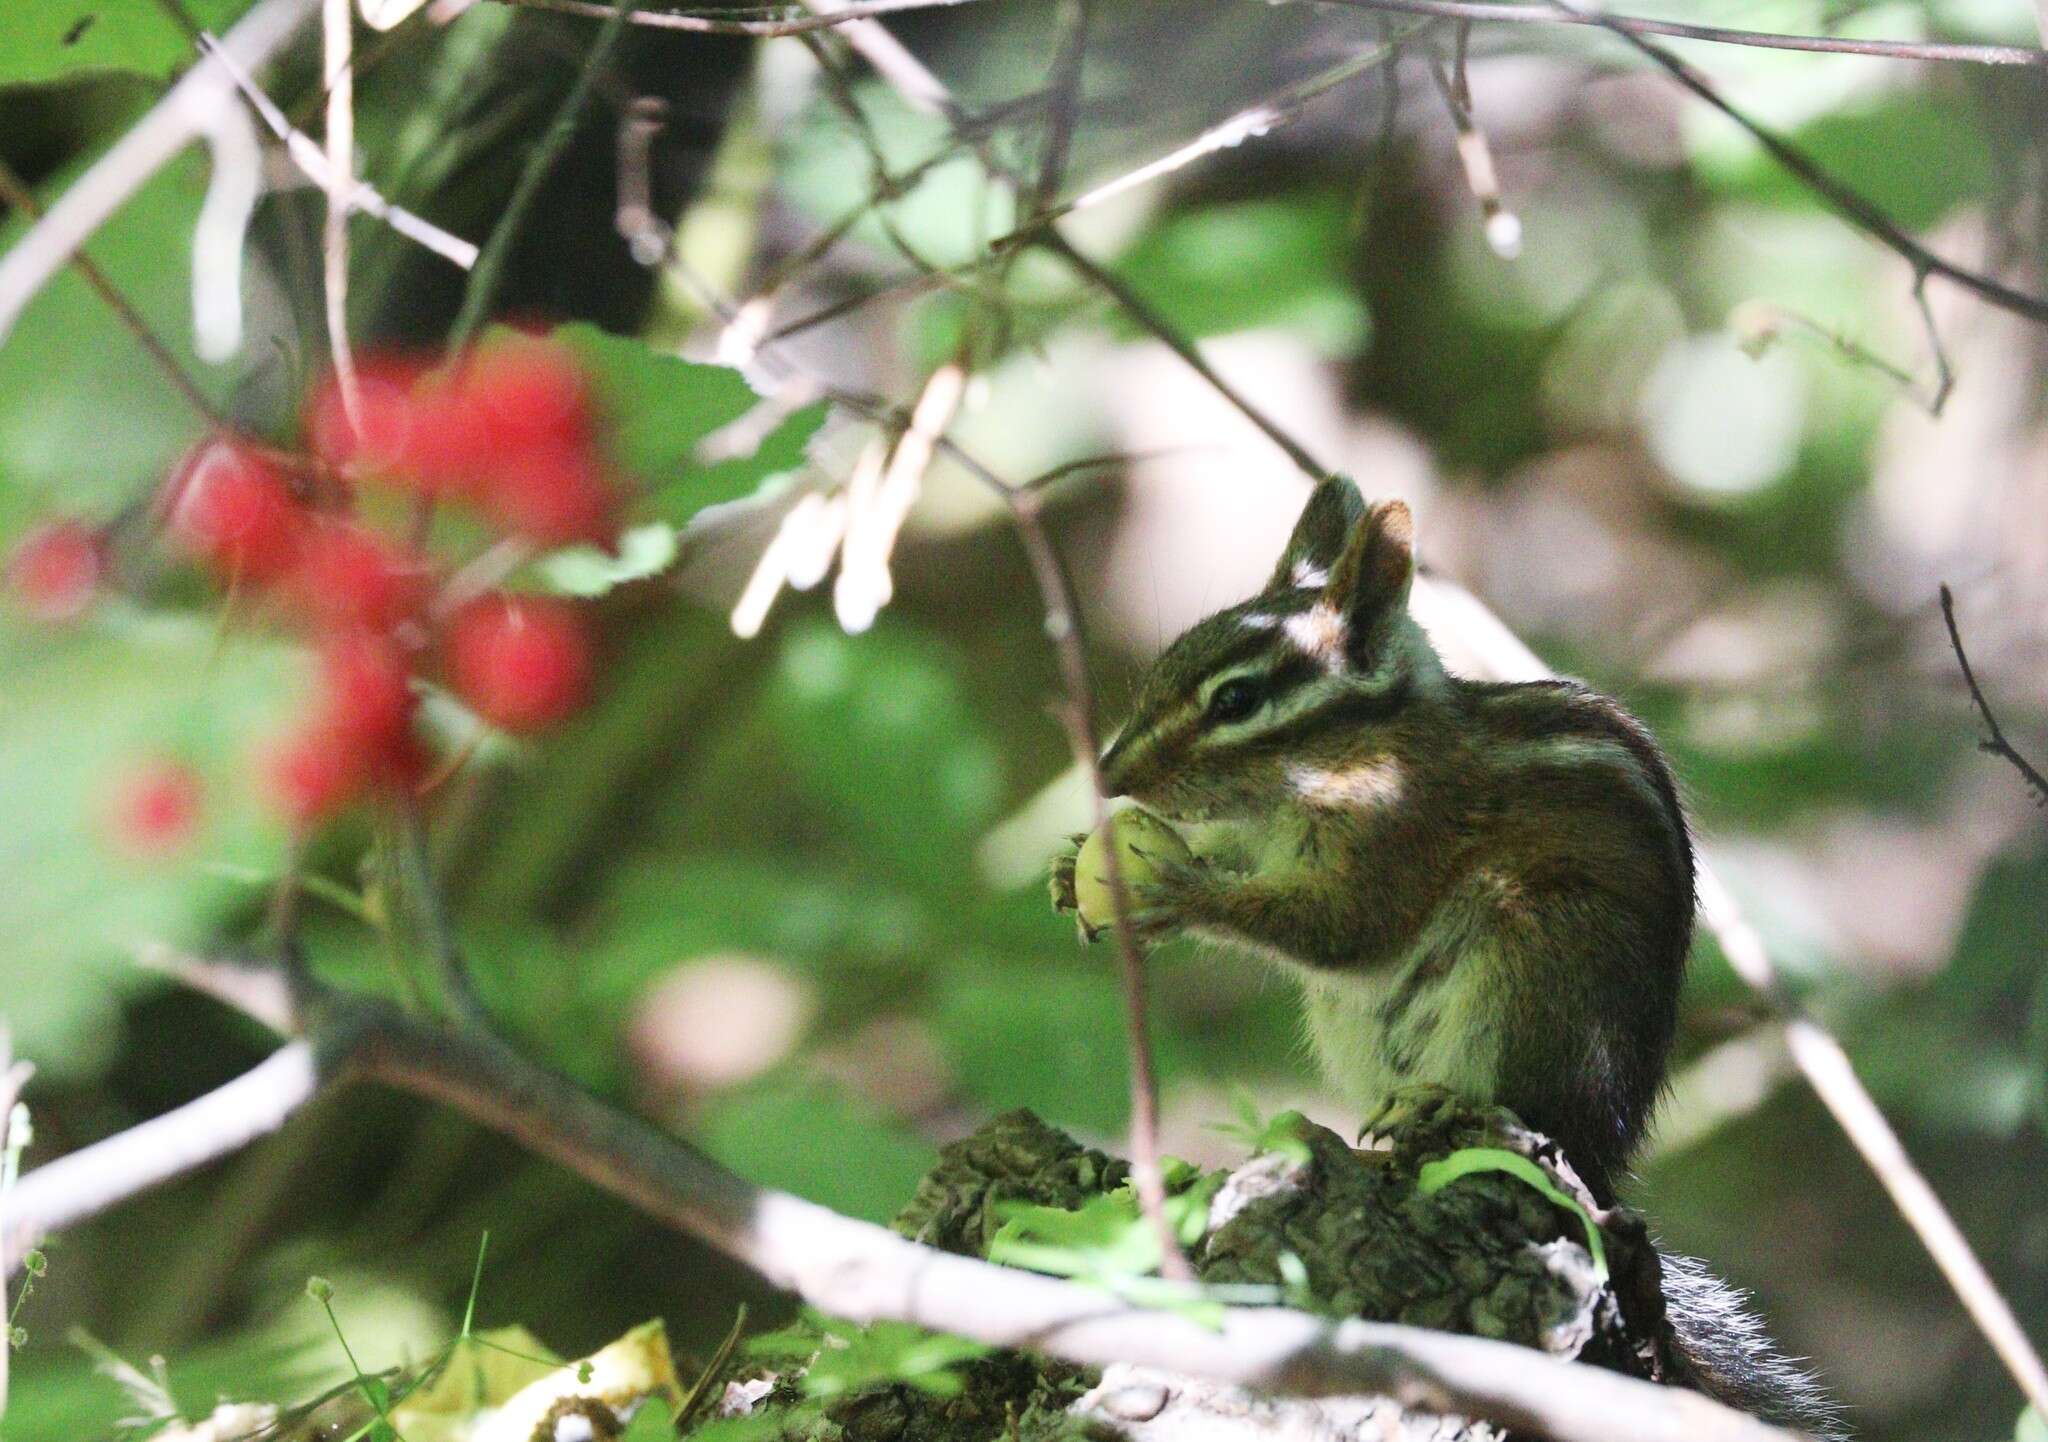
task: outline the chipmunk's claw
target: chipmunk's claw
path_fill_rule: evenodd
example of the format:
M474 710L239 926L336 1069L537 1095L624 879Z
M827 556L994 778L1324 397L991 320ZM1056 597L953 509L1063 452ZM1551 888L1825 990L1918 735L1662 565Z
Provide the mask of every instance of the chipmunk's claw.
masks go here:
M1064 848L1054 854L1049 863L1048 888L1054 911L1062 913L1078 911L1075 876L1079 850L1087 838L1086 832L1070 836ZM1084 927L1083 931L1085 939L1093 939Z

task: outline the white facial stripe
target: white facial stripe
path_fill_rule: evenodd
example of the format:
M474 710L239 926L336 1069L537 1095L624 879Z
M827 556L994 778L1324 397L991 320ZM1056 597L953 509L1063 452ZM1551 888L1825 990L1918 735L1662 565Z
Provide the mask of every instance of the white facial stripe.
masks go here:
M1309 805L1328 809L1377 810L1390 808L1398 804L1405 790L1405 771L1397 759L1383 756L1341 767L1321 768L1298 764L1288 766L1288 782Z
M1283 626L1283 633L1296 649L1316 662L1333 675L1344 670L1350 628L1343 617L1329 602L1320 601L1306 611L1287 618Z
M1326 585L1328 580L1328 570L1306 559L1297 560L1291 571L1291 579L1294 587L1301 589L1319 589Z
M1243 630L1256 632L1271 631L1282 624L1281 617L1270 613L1256 612L1247 614L1238 618L1238 624Z

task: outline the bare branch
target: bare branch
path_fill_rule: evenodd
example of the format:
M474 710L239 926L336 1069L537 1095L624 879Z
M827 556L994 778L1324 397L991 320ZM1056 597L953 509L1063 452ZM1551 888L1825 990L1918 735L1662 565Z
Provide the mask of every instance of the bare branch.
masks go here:
M2003 758L2017 770L2038 804L2048 805L2048 778L2008 741L1995 717L1979 683L1962 641L1954 612L1953 595L1948 585L1942 584L1939 590L1940 605L1952 649L1968 688L1970 696L1987 729L1988 739L1979 741L1979 750Z
M6 1269L14 1267L29 1238L68 1226L267 1133L329 1084L359 1076L442 1102L720 1250L827 1312L862 1322L892 1318L1006 1347L1028 1348L1089 1366L1124 1361L1284 1395L1384 1394L1410 1406L1477 1417L1562 1442L1794 1442L1794 1436L1693 1393L1550 1357L1519 1345L1392 1324L1337 1321L1283 1308L1226 1308L1215 1328L1171 1312L1135 1308L1095 1289L932 1249L789 1195L753 1186L670 1135L594 1097L483 1032L425 1024L374 998L329 992L316 1000L316 1036L292 1041L247 1075L175 1111L40 1168L21 1180L14 1229L5 1239Z
M259 156L250 122L236 101L233 78L211 55L202 57L141 120L124 133L0 259L0 343L28 303L83 244L133 194L194 139L206 139L213 149L214 173L194 237L194 310L199 353L206 360L225 359L238 342L240 319L240 251L243 228L256 193ZM260 69L312 14L318 0L263 0L229 31L220 43L246 71Z
M1615 17L1582 8L1570 0L1561 0L1560 7L1578 15L1582 21L1610 30L1672 77L1678 84L1740 126L1783 168L1841 217L1911 264L1917 287L1930 275L1940 276L1968 290L1989 303L2039 323L2048 323L2048 299L2020 292L1945 259L1926 248L1861 193L1840 180L1800 148L1781 137L1726 99L1704 75L1679 57L1617 23Z
M201 45L225 65L245 100L286 149L287 154L302 173L323 189L329 185L330 165L320 146L295 126L238 62L208 37ZM398 233L466 270L475 266L478 246L391 202L366 181L356 177L347 197L350 208L378 219ZM348 67L350 75L360 76L367 67L359 62Z
M353 0L322 0L323 71L326 93L325 148L326 174L324 181L326 204L323 228L323 286L329 349L342 406L349 426L360 433L362 422L360 389L348 329L347 298L348 262L348 221L353 183L354 122L352 54Z
M14 1192L5 1232L0 1234L0 1275L12 1274L26 1252L48 1234L71 1227L131 1197L233 1153L273 1131L317 1094L321 1085L314 1044L304 1039L290 1042L250 1072L184 1106L35 1169L22 1177Z
M636 12L630 22L641 27L707 34L769 38L801 35L841 26L857 20L893 14L956 7L976 0L861 0L827 12L776 19L736 19L679 11ZM500 0L517 6L595 18L610 16L613 7L593 0Z
M224 429L228 423L189 372L145 318L82 247L70 255L69 262L128 331L187 404L212 429ZM32 221L40 219L43 211L33 192L5 162L0 159L0 202Z
M1654 35L1740 46L1924 61L1954 61L2000 66L2048 67L2048 51L2029 47L1936 42L1897 41L1759 32L1611 14L1594 16L1558 3L1495 3L1491 0L1323 0L1323 3L1465 21L1603 26L1629 35Z
M501 215L477 258L459 311L445 343L450 353L458 353L473 339L487 321L511 251L539 192L568 144L600 77L625 33L627 22L638 8L641 0L617 0L616 5L598 7L607 18L585 55L573 85L528 158Z

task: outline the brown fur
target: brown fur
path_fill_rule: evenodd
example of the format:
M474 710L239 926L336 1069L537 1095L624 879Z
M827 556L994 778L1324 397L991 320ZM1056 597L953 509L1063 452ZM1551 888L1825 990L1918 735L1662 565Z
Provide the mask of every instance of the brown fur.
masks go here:
M1558 1141L1603 1197L1640 1139L1665 1074L1694 908L1691 845L1670 773L1650 736L1616 703L1571 683L1489 684L1448 677L1406 613L1412 525L1405 505L1363 506L1349 482L1326 482L1312 501L1266 592L1195 626L1163 655L1143 683L1134 717L1103 760L1106 784L1187 827L1203 864L1171 869L1142 898L1162 925L1240 942L1319 976L1322 995L1349 975L1379 988L1346 1000L1348 1036L1372 1056L1324 1056L1327 1070L1433 1082L1449 1076L1476 1101L1504 1104ZM1250 676L1266 697L1249 720L1218 722L1209 712L1220 680Z

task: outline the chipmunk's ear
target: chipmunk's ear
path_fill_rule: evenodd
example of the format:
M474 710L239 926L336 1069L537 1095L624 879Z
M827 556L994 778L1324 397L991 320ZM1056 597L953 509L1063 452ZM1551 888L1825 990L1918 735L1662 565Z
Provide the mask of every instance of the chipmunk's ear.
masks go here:
M1325 599L1348 621L1352 635L1361 637L1382 616L1405 607L1414 573L1412 512L1404 501L1389 500L1373 503L1354 524L1324 588Z
M1270 592L1325 585L1344 550L1348 537L1365 512L1365 505L1355 483L1343 476L1330 476L1318 484L1296 524L1290 540L1266 588Z

